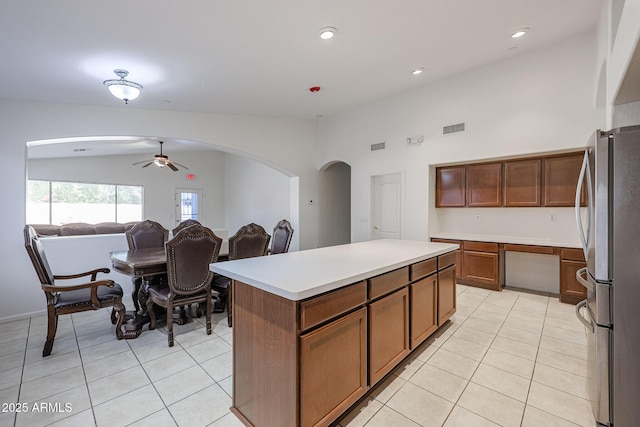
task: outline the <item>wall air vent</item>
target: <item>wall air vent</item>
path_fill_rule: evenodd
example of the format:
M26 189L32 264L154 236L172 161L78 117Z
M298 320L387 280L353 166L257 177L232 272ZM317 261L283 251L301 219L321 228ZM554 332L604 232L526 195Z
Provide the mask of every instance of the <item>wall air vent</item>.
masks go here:
M444 126L443 129L443 135L446 135L465 131L465 123L463 122L464 123L452 124L454 125Z
M379 143L371 144L371 151L381 150L385 149L386 143L387 142L381 142Z

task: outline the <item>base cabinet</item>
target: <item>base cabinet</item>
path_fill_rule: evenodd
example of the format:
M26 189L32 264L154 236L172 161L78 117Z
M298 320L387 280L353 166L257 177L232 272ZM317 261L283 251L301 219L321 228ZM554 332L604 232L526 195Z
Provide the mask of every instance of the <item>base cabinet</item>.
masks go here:
M450 318L455 313L456 309L456 265L452 265L438 272L438 322L438 326L440 326Z
M408 291L406 287L376 301L369 304L369 358L370 362L369 371L369 378L372 385L376 383L396 366L409 352L409 310Z
M414 263L311 298L299 301L290 300L238 281L234 281L233 313L234 317L233 405L230 410L247 426L310 427L327 427L333 423L389 373L455 312L455 252L451 252Z
M416 282L410 285L411 323L411 349L415 348L437 330L438 326L438 274L431 274L431 275Z
M587 298L586 288L579 283L576 278L576 272L581 268L586 266L581 249L571 249L567 248L561 250L560 261L560 301L566 303L575 304Z
M321 426L328 425L367 392L367 323L366 308L361 308L353 313L300 337L300 408L301 426Z

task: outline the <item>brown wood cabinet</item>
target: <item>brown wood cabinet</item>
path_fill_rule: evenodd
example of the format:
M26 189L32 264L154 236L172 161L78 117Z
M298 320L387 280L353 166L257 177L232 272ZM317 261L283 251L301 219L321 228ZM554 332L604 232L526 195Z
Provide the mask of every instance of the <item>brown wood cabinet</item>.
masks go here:
M514 160L504 162L504 206L509 207L534 207L541 206L541 159L528 159L524 160Z
M436 207L537 207L541 206L552 207L572 207L575 203L575 192L584 154L582 151L567 154L529 157L507 160L500 162L462 164L436 168ZM586 206L586 185L583 185L581 196L581 205Z
M300 407L301 425L306 426L328 425L367 392L367 323L366 308L362 308L354 312L300 337Z
M460 282L465 284L469 284L494 290L501 290L502 279L500 258L499 245L496 243L492 243L465 241L463 244L462 258L463 272Z
M437 238L432 238L431 241L436 242L455 244L459 245L459 249L455 251L455 263L457 267L456 270L456 279L460 279L462 276L462 268L463 270L462 263L463 241Z
M415 348L437 330L438 326L438 274L434 273L410 285L411 323L411 349Z
M467 206L472 207L498 207L502 206L502 163L488 163L484 164L475 164L467 166Z
M575 205L576 188L583 160L584 153L573 154L546 158L544 168L544 206L553 207L570 207ZM586 186L583 185L581 196L581 205L586 206Z
M462 166L442 167L436 168L436 207L464 207L466 204L466 169L463 164Z
M290 300L234 280L234 321L233 412L246 425L271 425L285 427L326 427L333 423L382 379L455 312L455 253L449 253L417 262L359 282L300 301Z
M455 277L456 265L451 265L438 272L438 319L437 323L439 327L446 322L456 311L456 281Z
M575 304L587 298L586 288L579 283L576 278L576 272L581 268L586 266L582 249L564 248L560 250L560 301L566 303Z
M369 304L369 379L371 384L375 384L398 364L410 352L409 341L409 298L408 291L406 287Z

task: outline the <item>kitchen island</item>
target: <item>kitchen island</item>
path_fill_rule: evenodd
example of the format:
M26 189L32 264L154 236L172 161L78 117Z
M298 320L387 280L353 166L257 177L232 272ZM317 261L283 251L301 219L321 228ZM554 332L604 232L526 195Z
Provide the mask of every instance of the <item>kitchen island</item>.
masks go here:
M211 270L233 279L233 411L247 426L325 426L336 420L455 313L455 251L459 245L433 242L385 239L211 264Z

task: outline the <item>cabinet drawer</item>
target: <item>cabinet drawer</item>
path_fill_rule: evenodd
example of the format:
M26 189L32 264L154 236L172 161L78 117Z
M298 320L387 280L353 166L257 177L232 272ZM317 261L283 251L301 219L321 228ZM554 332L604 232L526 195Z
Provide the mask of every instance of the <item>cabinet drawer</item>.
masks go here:
M581 249L571 248L562 248L561 251L561 258L563 259L581 261L585 261L583 252Z
M427 276L437 271L437 258L433 258L418 262L410 266L410 280L414 281Z
M363 281L328 293L301 303L300 318L301 330L303 331L348 311L353 308L365 304L366 300L366 289L365 282Z
M368 280L369 282L369 298L373 299L388 293L401 287L409 283L409 267L407 266L375 277Z
M463 245L465 251L467 250L483 252L487 252L498 253L498 244L496 243L483 242L465 241Z
M439 256L438 257L438 269L441 270L451 265L457 264L456 263L457 259L456 253L459 251L455 251Z

